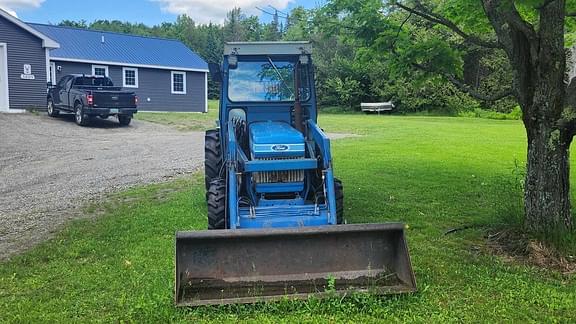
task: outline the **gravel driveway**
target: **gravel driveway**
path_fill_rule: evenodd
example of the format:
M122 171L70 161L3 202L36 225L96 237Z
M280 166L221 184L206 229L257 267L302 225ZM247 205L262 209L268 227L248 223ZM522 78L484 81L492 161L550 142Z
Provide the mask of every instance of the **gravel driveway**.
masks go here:
M203 132L180 132L164 126L136 120L128 127L119 127L116 119L98 120L90 127L79 127L73 121L73 115L65 115L55 119L45 115L21 114L0 114L0 259L4 259L43 241L70 219L81 217L78 208L88 199L97 197L101 194L139 184L155 182L180 174L193 172L201 167L203 159Z

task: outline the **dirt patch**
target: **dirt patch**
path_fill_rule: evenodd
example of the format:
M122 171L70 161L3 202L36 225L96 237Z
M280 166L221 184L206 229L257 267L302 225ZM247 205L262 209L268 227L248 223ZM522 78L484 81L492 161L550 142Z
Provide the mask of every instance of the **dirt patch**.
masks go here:
M487 245L490 252L500 257L507 262L524 264L550 270L557 271L565 275L576 274L576 256L568 255L563 255L553 248L543 243L527 237L525 234L520 233L510 230L503 230L487 235Z
M349 133L327 133L326 135L332 140L336 140L346 138L357 137L361 137L361 135Z

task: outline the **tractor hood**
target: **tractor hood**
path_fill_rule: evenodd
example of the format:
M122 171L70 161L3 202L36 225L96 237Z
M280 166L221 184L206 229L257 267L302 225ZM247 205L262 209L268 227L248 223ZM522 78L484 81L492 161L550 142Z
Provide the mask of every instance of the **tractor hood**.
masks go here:
M299 131L292 127L288 123L282 122L265 121L267 122L257 122L250 124L250 148L253 158L261 158L304 157L305 151L304 137Z

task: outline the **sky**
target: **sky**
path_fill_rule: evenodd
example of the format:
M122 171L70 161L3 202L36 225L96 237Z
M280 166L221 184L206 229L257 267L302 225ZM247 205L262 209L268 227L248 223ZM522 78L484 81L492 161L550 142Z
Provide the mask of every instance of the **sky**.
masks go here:
M228 11L234 7L240 7L246 15L259 15L262 21L270 21L271 16L260 11L256 7L272 12L275 8L281 11L287 11L299 5L309 8L317 7L324 0L190 0L0 0L0 7L24 21L38 23L51 23L55 24L63 20L84 20L88 22L101 19L126 21L131 22L140 22L151 25L175 21L177 16L181 14L186 14L199 23L222 23Z

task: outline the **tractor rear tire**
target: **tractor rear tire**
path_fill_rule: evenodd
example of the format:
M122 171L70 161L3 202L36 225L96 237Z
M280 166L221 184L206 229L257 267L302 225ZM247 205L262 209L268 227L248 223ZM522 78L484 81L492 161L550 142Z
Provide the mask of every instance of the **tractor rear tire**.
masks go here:
M344 222L344 198L343 185L341 180L334 178L335 189L337 216L337 224L343 224Z
M208 191L212 180L220 177L220 172L222 165L222 158L221 145L219 135L219 130L215 129L211 130L207 130L205 134L205 186L207 191Z
M207 198L208 218L208 230L217 229L224 229L228 228L226 220L226 185L224 180L220 178L216 178L210 182L206 197Z

